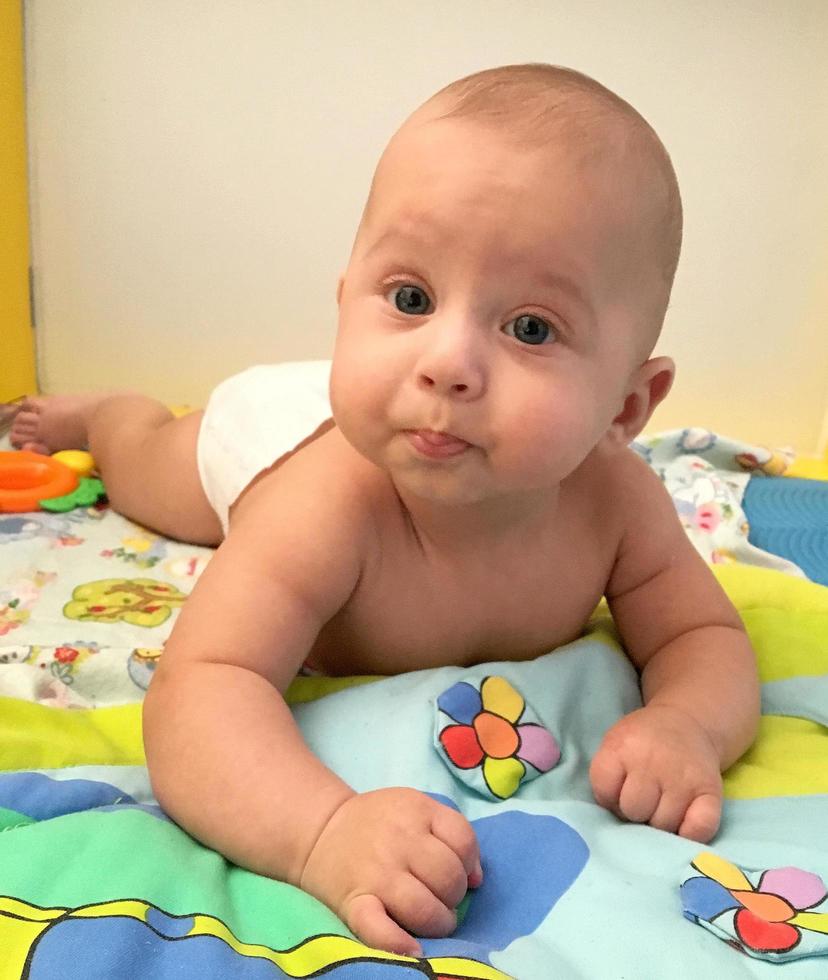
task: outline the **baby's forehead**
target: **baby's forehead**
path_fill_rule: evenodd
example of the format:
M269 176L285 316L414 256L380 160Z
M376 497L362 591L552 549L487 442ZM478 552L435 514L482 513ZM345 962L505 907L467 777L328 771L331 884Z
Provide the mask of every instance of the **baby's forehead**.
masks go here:
M466 219L469 211L477 218L489 216L493 226L511 221L528 228L537 224L543 226L549 215L577 202L579 222L622 223L628 219L622 208L637 211L643 199L634 161L627 160L621 148L584 141L573 130L529 146L496 127L473 120L436 117L413 119L399 131L381 159L372 184L365 224L392 224L399 228L412 224L438 210L443 223Z
M403 133L408 125L430 121L470 126L510 149L518 157L531 153L555 162L564 154L584 170L605 168L606 174L635 181L661 196L668 223L672 222L680 237L681 205L677 182L670 158L656 132L634 107L595 80L568 69L541 65L528 65L489 70L447 86L413 112L399 132Z
M596 111L594 106L557 112L545 123L518 122L507 116L457 115L439 104L426 104L408 119L389 142L377 166L372 192L377 198L395 190L395 181L423 182L439 180L465 183L473 193L475 180L487 179L490 184L521 182L529 194L535 185L546 188L564 173L579 182L601 184L611 181L619 190L625 185L651 185L659 163L643 144L641 136L618 112Z

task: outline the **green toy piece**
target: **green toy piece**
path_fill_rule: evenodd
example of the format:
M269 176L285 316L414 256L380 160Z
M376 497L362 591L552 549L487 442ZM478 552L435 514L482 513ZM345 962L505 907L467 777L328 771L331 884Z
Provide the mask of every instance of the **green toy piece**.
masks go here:
M66 495L47 499L39 501L39 506L43 509L51 512L64 513L79 507L88 507L94 505L98 500L106 495L105 489L101 480L97 478L82 477L76 490Z

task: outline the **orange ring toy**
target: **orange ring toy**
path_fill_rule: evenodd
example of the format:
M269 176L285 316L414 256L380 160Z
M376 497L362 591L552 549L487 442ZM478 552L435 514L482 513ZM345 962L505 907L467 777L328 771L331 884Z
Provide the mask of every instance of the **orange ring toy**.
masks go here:
M0 452L0 513L14 513L39 510L39 500L63 496L74 491L78 485L78 476L64 464L50 457L25 451Z

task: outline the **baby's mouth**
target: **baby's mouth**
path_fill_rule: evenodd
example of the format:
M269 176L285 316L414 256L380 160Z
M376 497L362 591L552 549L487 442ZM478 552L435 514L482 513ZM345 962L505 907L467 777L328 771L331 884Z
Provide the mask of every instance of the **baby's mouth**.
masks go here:
M423 455L433 458L444 458L456 456L461 454L470 448L471 444L464 440L447 432L439 432L428 429L418 429L416 430L405 430L405 434L415 449Z

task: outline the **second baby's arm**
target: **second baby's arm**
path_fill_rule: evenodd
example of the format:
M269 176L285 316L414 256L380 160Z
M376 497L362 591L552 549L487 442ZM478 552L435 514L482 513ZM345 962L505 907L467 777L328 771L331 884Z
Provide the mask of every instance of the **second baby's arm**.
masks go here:
M250 489L228 535L183 608L147 694L144 711L145 748L154 792L165 810L196 838L248 869L301 886L331 906L367 944L417 954L419 946L404 929L427 935L445 935L455 927L455 907L479 876L479 857L473 831L461 815L412 790L391 789L359 794L327 768L306 746L282 695L309 652L323 624L343 606L358 583L363 555L371 532L359 492L342 477L332 482L297 458Z

